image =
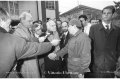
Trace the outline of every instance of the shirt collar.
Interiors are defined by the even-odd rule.
[[[109,27],[110,30],[111,26],[111,22],[108,24],[106,24],[103,20],[102,23],[105,29],[107,29],[106,25],[110,26]]]
[[[67,35],[68,34],[68,30],[67,32],[64,32],[64,35]]]

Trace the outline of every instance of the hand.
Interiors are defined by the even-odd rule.
[[[84,75],[82,74],[78,74],[79,79],[80,78],[84,78]]]
[[[60,40],[56,39],[53,39],[51,42],[52,45],[57,46],[59,44]]]
[[[43,37],[39,37],[39,42],[45,42],[43,41],[47,38]]]
[[[47,56],[52,60],[56,60],[54,59],[58,56],[54,53],[51,53]]]

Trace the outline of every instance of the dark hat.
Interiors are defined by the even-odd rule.
[[[75,19],[71,19],[69,22],[69,25],[76,25],[78,27],[82,27],[82,26],[79,20]]]

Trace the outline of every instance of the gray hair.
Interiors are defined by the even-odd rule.
[[[21,13],[21,15],[19,17],[20,20],[26,20],[26,17],[32,17],[32,15],[31,14],[27,12],[25,12]]]

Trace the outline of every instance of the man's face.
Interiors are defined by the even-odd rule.
[[[69,25],[68,30],[71,35],[73,35],[74,31],[74,26],[73,25]]]
[[[52,31],[56,31],[56,26],[55,22],[51,21],[47,27],[47,30]]]
[[[39,28],[40,29],[35,28],[35,32],[37,35],[41,35],[42,34],[42,30]]]
[[[30,28],[32,25],[33,21],[32,17],[27,17],[25,18],[27,19],[23,20],[23,24],[28,28]]]
[[[59,29],[61,26],[61,22],[59,21],[57,21],[57,25]]]
[[[68,24],[65,22],[63,22],[62,25],[62,30],[65,32],[69,31],[68,30]]]
[[[112,14],[113,16],[112,11],[111,9],[104,9],[102,15],[103,22],[104,21],[110,21],[112,18]]]
[[[83,18],[81,18],[79,19],[83,26],[87,25],[86,24],[86,20]]]
[[[96,20],[91,20],[91,25],[94,25],[98,23],[98,21]]]

